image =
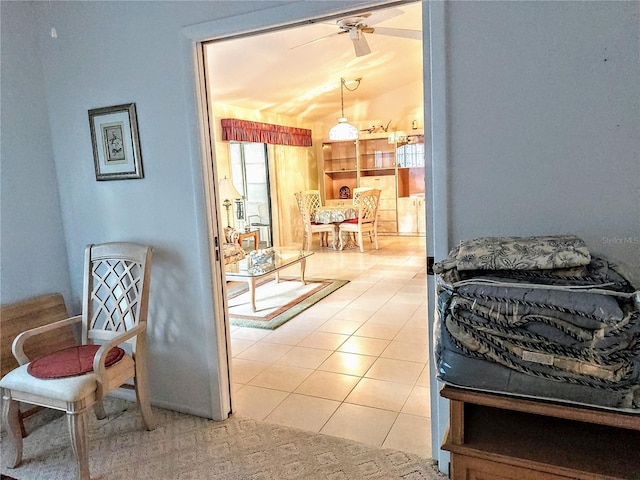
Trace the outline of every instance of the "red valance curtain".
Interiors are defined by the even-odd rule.
[[[307,129],[277,125],[236,119],[221,119],[223,141],[234,141],[264,143],[294,146],[312,146],[311,130]]]

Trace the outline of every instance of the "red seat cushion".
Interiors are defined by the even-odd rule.
[[[27,368],[28,373],[35,377],[43,379],[66,378],[81,375],[93,371],[93,363],[95,355],[100,347],[100,345],[79,345],[60,350],[39,358],[31,362]],[[125,353],[123,349],[119,347],[115,347],[107,353],[105,365],[108,367],[116,363],[123,358]]]
[[[358,218],[353,218],[355,219],[349,219],[344,221],[343,223],[348,223],[357,224],[358,222]]]

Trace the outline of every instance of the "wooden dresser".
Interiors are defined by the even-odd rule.
[[[445,386],[439,394],[450,400],[450,414],[449,427],[442,448],[451,452],[450,477],[454,480],[640,480],[640,414],[616,412],[611,410],[578,406],[507,396]]]

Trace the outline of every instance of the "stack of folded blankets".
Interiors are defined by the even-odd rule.
[[[640,296],[628,280],[608,261],[591,254],[583,241],[574,235],[538,237],[486,237],[463,242],[433,268],[438,275],[438,312],[435,349],[438,375],[443,382],[462,387],[621,409],[640,409]]]

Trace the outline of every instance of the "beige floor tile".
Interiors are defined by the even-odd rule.
[[[303,395],[298,395],[294,393],[289,396],[265,418],[265,421],[313,432],[318,432],[341,404],[337,401]]]
[[[425,297],[423,293],[409,293],[405,291],[398,291],[390,300],[391,303],[398,303],[408,305],[419,305],[423,303]]]
[[[350,305],[333,316],[332,319],[341,320],[346,320],[353,321],[361,323],[366,322],[375,312],[371,310],[367,310],[359,309]]]
[[[319,327],[317,330],[318,331],[348,335],[352,334],[361,326],[363,322],[344,320],[332,318]]]
[[[367,372],[364,377],[412,385],[416,382],[424,367],[425,364],[400,360],[384,358],[378,358]]]
[[[302,318],[322,318],[326,319],[330,318],[344,308],[346,306],[327,306],[323,303],[321,304],[317,304],[311,307],[304,311],[301,315],[305,316]]]
[[[299,344],[299,346],[314,348],[336,350],[343,342],[349,338],[348,335],[316,331],[304,338]]]
[[[238,383],[245,384],[249,382],[259,374],[271,365],[271,363],[240,359],[238,358],[233,358],[231,365],[231,370],[233,381]]]
[[[244,387],[245,385],[240,383],[232,382],[231,387],[233,393],[237,392],[240,388]]]
[[[376,312],[386,303],[387,299],[383,298],[369,297],[365,297],[362,295],[352,302],[348,307],[364,310],[368,310],[372,312]]]
[[[382,447],[395,449],[414,453],[423,457],[428,458],[432,458],[431,445],[431,424],[428,418],[418,416],[408,415],[401,413],[396,420],[387,437]]]
[[[303,313],[289,321],[285,325],[286,327],[289,323],[291,328],[295,328],[301,330],[315,331],[318,327],[325,323],[333,314],[329,315],[321,314],[302,316],[305,312]]]
[[[236,355],[236,358],[242,358],[240,359],[259,361],[272,363],[278,360],[280,357],[293,348],[291,345],[285,345],[261,342],[258,342]]]
[[[416,383],[417,386],[428,387],[426,388],[430,387],[430,379],[429,364],[428,361],[425,365],[425,367],[419,377]]]
[[[389,340],[356,336],[352,336],[342,344],[337,350],[348,353],[353,353],[362,355],[379,356],[388,346],[390,342]]]
[[[247,327],[239,327],[232,330],[231,335],[232,338],[250,340],[259,340],[270,334],[271,330],[251,328]]]
[[[348,396],[355,386],[360,381],[360,377],[324,371],[315,371],[310,375],[295,389],[295,393],[325,398],[338,401],[342,401]]]
[[[428,346],[420,344],[395,341],[394,339],[388,346],[380,356],[388,358],[411,361],[415,362],[426,363],[429,357]]]
[[[277,363],[280,364],[311,369],[316,369],[333,354],[333,350],[327,350],[296,346],[278,359]]]
[[[336,311],[341,310],[347,306],[352,302],[353,298],[344,297],[340,297],[331,295],[323,301],[322,309],[336,309]]]
[[[374,379],[363,378],[355,387],[345,400],[348,403],[366,406],[400,412],[412,389],[411,385]]]
[[[284,365],[274,364],[265,369],[250,381],[249,385],[291,392],[295,390],[314,370],[309,369]]]
[[[334,352],[327,360],[318,367],[319,370],[358,376],[363,376],[377,358],[377,357],[343,352]]]
[[[385,439],[397,416],[397,413],[389,411],[357,405],[342,404],[319,432],[322,433],[361,442],[367,444],[377,446],[381,446]]]
[[[237,391],[233,400],[233,412],[238,415],[259,420],[264,420],[290,393],[281,391],[247,385]]]
[[[419,386],[414,386],[401,411],[401,413],[425,417],[430,418],[430,388]]]
[[[401,329],[401,326],[391,325],[387,325],[367,322],[360,327],[355,333],[356,336],[362,337],[366,337],[390,340],[394,339],[395,337]]]
[[[391,305],[387,304],[382,308],[379,309],[369,318],[368,323],[376,323],[400,326],[404,326],[409,320],[417,308],[417,305],[404,305],[395,303]]]
[[[425,422],[429,419],[429,382],[427,346],[426,276],[423,239],[381,235],[380,250],[366,250],[363,255],[357,249],[337,252],[319,248],[316,241],[313,248],[315,253],[307,264],[307,278],[348,278],[349,283],[275,330],[265,330],[231,326],[233,362],[233,407],[236,414],[312,431],[319,431],[375,445],[384,445],[430,456],[430,449],[423,444],[430,440],[430,433],[423,434]]]
[[[256,343],[256,340],[251,340],[239,338],[232,337],[231,338],[231,349],[232,355],[236,355],[245,350],[249,347]]]
[[[308,330],[292,329],[294,328],[284,329],[279,328],[274,331],[265,337],[261,340],[262,342],[283,344],[288,345],[296,345],[312,332]]]
[[[394,339],[396,341],[421,344],[426,346],[430,341],[428,330],[426,326],[423,328],[418,328],[405,325]]]

